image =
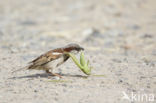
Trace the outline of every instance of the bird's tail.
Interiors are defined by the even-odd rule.
[[[12,72],[13,73],[26,69],[30,68],[28,67],[30,66],[27,66],[20,68]]]

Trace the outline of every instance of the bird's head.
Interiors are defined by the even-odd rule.
[[[67,52],[70,52],[76,54],[82,50],[83,50],[85,49],[77,44],[69,44],[63,49]]]

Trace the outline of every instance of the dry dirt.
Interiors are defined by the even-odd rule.
[[[0,103],[140,103],[154,103],[156,99],[152,102],[149,101],[151,95],[156,96],[156,19],[156,0],[29,0],[0,0]],[[27,65],[28,62],[48,50],[69,44],[70,43],[77,43],[85,48],[85,57],[90,60],[91,65],[94,67],[91,74],[101,75],[105,76],[91,76],[87,78],[84,78],[85,75],[77,68],[71,60],[68,61],[56,69],[55,72],[63,75],[63,78],[58,82],[50,80],[55,80],[58,78],[50,77],[42,71],[35,70],[31,71],[25,70],[14,73],[11,72]],[[145,94],[146,96],[142,102],[137,96]],[[123,92],[127,94],[131,99],[123,99]],[[132,100],[131,95],[133,93],[137,95],[136,100]]]

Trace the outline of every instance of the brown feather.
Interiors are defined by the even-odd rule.
[[[53,60],[58,59],[61,55],[62,57],[63,53],[58,55],[53,55],[54,51],[55,50],[50,50],[52,51],[49,51],[46,53],[42,55],[30,62],[31,64],[28,69],[32,69],[38,66],[41,66]]]
[[[71,52],[72,50],[81,51],[79,50],[84,50],[83,48],[76,44],[70,44],[64,47],[51,50],[40,56],[33,60],[34,61],[29,62],[29,65],[24,68],[30,69],[37,69],[37,68],[41,70],[47,70],[45,71],[49,72],[47,71],[52,68],[49,66],[49,62],[54,61],[52,60],[60,59],[58,58],[63,57],[63,60],[58,62],[56,66],[56,67],[60,65],[66,61],[68,60],[69,56],[63,53],[67,52]],[[15,71],[17,71],[24,69],[22,68],[18,70]]]

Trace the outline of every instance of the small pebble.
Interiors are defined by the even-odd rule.
[[[34,90],[34,92],[39,92],[36,90]]]

